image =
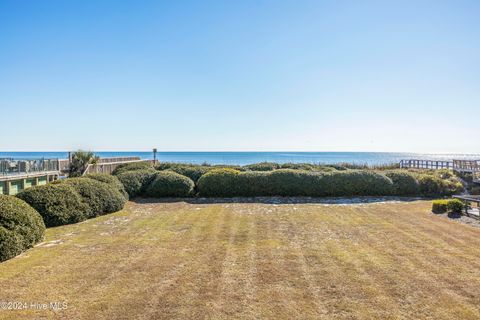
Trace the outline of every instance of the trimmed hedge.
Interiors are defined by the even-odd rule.
[[[146,191],[146,195],[153,197],[186,197],[192,194],[195,186],[194,182],[189,178],[185,176],[169,170],[156,173],[154,179],[148,187]]]
[[[89,207],[71,185],[61,183],[51,184],[41,186],[37,186],[24,190],[16,196],[29,204],[40,213],[47,227],[51,227],[79,222],[85,220],[89,211]]]
[[[432,203],[432,212],[437,213],[444,213],[448,211],[448,200],[434,200]]]
[[[0,262],[10,259],[24,251],[43,239],[45,230],[45,225],[39,213],[24,201],[12,196],[0,195]]]
[[[94,173],[86,175],[83,177],[106,183],[112,186],[118,190],[125,198],[127,201],[129,198],[128,193],[126,192],[124,187],[123,185],[117,177],[112,175],[101,173]]]
[[[111,173],[114,175],[119,175],[126,172],[130,171],[143,170],[153,169],[153,165],[151,162],[143,161],[138,161],[140,162],[136,162],[121,164]]]
[[[117,176],[120,181],[123,185],[126,191],[129,195],[132,198],[139,195],[142,195],[146,190],[155,177],[157,171],[153,169],[149,169],[147,170],[143,170],[129,171],[122,173]]]
[[[391,171],[384,174],[393,181],[393,194],[400,196],[412,196],[419,195],[420,191],[419,184],[415,176],[411,173],[404,171]]]
[[[322,179],[323,185],[326,190],[323,195],[334,197],[345,196],[385,196],[394,194],[394,189],[392,180],[382,174],[371,171],[355,170],[348,170],[346,171],[333,172],[324,175],[324,179]]]
[[[197,185],[201,196],[215,196],[222,197],[235,196],[237,192],[235,184],[236,178],[240,173],[240,171],[233,169],[215,169],[201,176],[199,180]]]
[[[356,170],[326,173],[285,169],[266,172],[241,172],[229,169],[222,169],[209,171],[199,179],[198,184],[200,195],[210,197],[260,196],[310,196],[315,197],[330,196],[334,197],[347,196],[378,196],[391,195],[394,189],[392,181],[387,177],[381,174],[373,172]]]
[[[464,205],[462,201],[458,199],[450,199],[448,200],[434,200],[432,203],[432,212],[437,213],[444,213],[448,212],[457,213],[461,213],[464,208]]]
[[[124,196],[113,186],[106,183],[88,178],[70,178],[62,181],[62,183],[72,186],[80,195],[88,206],[87,218],[92,218],[100,215],[120,211],[124,207],[126,200]]]

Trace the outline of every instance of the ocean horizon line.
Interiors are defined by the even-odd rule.
[[[398,163],[402,160],[409,159],[416,159],[438,161],[452,161],[453,159],[466,160],[476,160],[480,159],[480,154],[454,153],[419,153],[397,152],[325,152],[271,151],[161,151],[156,153],[156,159],[162,162],[170,162],[200,164],[210,164],[214,165],[219,164],[242,165],[264,162],[289,163],[335,164],[342,163],[363,164],[374,165]],[[16,160],[35,159],[64,159],[68,158],[68,151],[18,151],[16,152],[0,152],[0,158],[8,158]],[[153,159],[153,151],[92,151],[101,158],[126,157],[137,157],[143,160],[149,160]]]

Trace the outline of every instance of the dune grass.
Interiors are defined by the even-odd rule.
[[[266,318],[275,319],[480,319],[480,230],[430,214],[431,202],[417,201],[408,203],[353,205],[288,204],[283,205],[234,203],[217,204],[169,203],[129,203],[124,211],[71,225],[48,229],[46,242],[0,265],[1,300],[34,303],[66,302],[66,309],[26,310],[0,310],[0,319],[173,319],[224,319],[231,318],[254,319]]]

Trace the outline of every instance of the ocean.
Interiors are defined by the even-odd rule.
[[[343,163],[366,164],[370,165],[396,163],[403,159],[441,160],[450,161],[453,159],[480,159],[480,154],[431,154],[409,153],[373,152],[163,152],[159,151],[157,154],[157,159],[162,162],[172,162],[202,164],[202,163],[215,164],[220,164],[243,165],[267,161],[281,163],[303,163],[326,164]],[[0,152],[0,158],[27,159],[52,159],[57,158],[64,159],[68,157],[68,152]],[[143,159],[153,159],[153,152],[132,152],[95,152],[99,157],[114,157],[137,156]]]

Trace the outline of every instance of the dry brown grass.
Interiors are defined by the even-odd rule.
[[[78,224],[48,229],[46,243],[0,265],[1,301],[17,301],[34,302],[67,301],[69,307],[63,311],[41,310],[0,311],[0,319],[60,318],[65,319],[264,319],[480,319],[480,230],[429,214],[430,202],[419,201],[410,203],[351,205],[290,204],[286,205],[246,204],[130,203],[124,211]]]

